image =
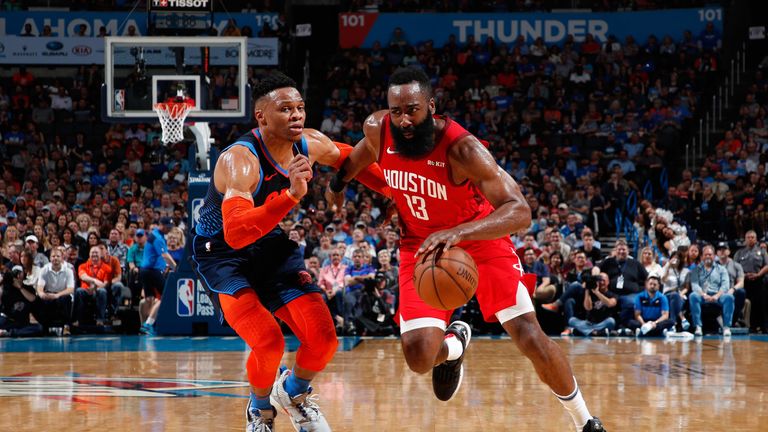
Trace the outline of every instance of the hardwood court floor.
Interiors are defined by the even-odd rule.
[[[60,352],[12,352],[28,350],[18,341],[3,341],[0,345],[0,430],[29,431],[244,431],[245,386],[244,368],[247,352],[238,340],[211,339],[209,344],[195,349],[191,339],[173,338],[175,345],[166,345],[166,337],[153,340],[142,339],[141,348],[98,347],[92,352],[71,349],[74,342],[62,342]],[[668,342],[658,339],[640,341],[628,338],[556,340],[569,357],[591,411],[602,418],[608,431],[768,431],[768,339],[734,337],[729,343],[715,337],[698,342]],[[468,353],[463,387],[455,399],[445,404],[433,398],[429,376],[417,376],[406,369],[398,341],[390,339],[364,340],[354,349],[339,352],[327,370],[316,382],[320,403],[334,431],[574,431],[569,417],[509,340],[475,339]],[[284,415],[278,415],[277,431],[293,431]],[[235,347],[224,352],[215,348],[228,344]],[[294,354],[289,352],[284,360],[292,361]]]

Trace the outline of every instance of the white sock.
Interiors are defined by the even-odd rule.
[[[146,324],[149,325],[153,325],[155,322],[155,318],[149,317],[148,317],[146,321]]]
[[[452,334],[450,334],[445,337],[444,341],[448,349],[448,355],[446,360],[450,361],[459,359],[462,354],[464,349],[463,344]]]
[[[574,376],[574,381],[575,389],[569,396],[560,396],[553,392],[560,402],[571,416],[578,431],[580,431],[584,426],[592,417],[587,409],[586,404],[579,389],[578,385]]]

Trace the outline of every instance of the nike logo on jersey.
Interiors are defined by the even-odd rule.
[[[276,173],[274,173],[270,175],[264,177],[264,181],[268,181],[270,180],[278,174]]]
[[[392,147],[388,147],[386,150],[386,153],[389,154],[397,154],[400,152],[398,151],[393,149]]]

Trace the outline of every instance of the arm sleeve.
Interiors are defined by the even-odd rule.
[[[258,207],[252,207],[251,201],[241,197],[231,197],[222,202],[222,212],[224,232],[224,238],[228,245],[235,249],[240,249],[256,241],[274,228],[298,202],[284,190],[275,198]]]
[[[385,180],[382,169],[377,163],[373,163],[362,170],[355,178],[370,189],[386,197],[391,198],[391,191]],[[338,170],[340,169],[352,151],[353,147],[344,143],[334,142],[340,153],[338,160],[331,166]]]

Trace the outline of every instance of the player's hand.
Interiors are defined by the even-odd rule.
[[[462,231],[457,228],[451,228],[451,229],[434,232],[426,238],[414,256],[418,257],[422,254],[429,253],[439,246],[443,247],[443,251],[447,251],[452,246],[461,242],[463,239]]]
[[[340,192],[334,192],[328,185],[325,192],[325,197],[328,207],[328,208],[332,209],[337,212],[343,207],[344,203],[344,189]]]
[[[312,179],[312,168],[308,158],[304,155],[298,154],[291,161],[288,166],[288,172],[291,184],[289,191],[292,196],[298,199],[300,199],[306,195],[308,191],[308,187],[307,182]]]

